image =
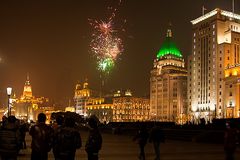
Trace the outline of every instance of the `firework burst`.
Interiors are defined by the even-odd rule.
[[[122,40],[118,35],[118,31],[114,26],[114,20],[116,13],[117,9],[114,9],[111,15],[106,22],[102,20],[101,21],[93,20],[88,20],[90,21],[90,25],[94,27],[94,31],[92,35],[92,40],[90,44],[91,49],[97,59],[98,69],[99,70],[104,73],[108,73],[111,71],[115,64],[117,59],[118,59],[119,55],[121,55],[123,51],[123,47]],[[120,4],[121,3],[117,4],[120,5]]]

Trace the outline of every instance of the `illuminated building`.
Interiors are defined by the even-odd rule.
[[[112,122],[113,116],[113,105],[111,100],[107,98],[90,98],[87,103],[87,107],[86,105],[87,111],[87,115],[89,116],[93,115],[97,116],[100,122],[105,123]]]
[[[196,121],[204,117],[207,121],[213,118],[222,118],[239,117],[239,69],[240,61],[239,56],[240,22],[240,15],[230,12],[222,10],[218,8],[196,19],[191,21],[193,26],[192,41],[192,54],[189,60],[189,72],[188,87],[189,109],[192,113],[192,120]]]
[[[82,89],[81,86],[79,83],[76,84],[74,97],[75,105],[75,109],[76,113],[85,117],[87,116],[87,113],[86,108],[87,102],[90,96],[90,89],[88,87],[88,83],[86,82],[84,82],[83,87]]]
[[[75,108],[70,106],[65,108],[65,112],[75,112]]]
[[[133,97],[130,91],[126,91],[123,96],[119,90],[118,92],[113,95],[115,95],[113,99],[113,122],[129,122],[144,121],[148,121],[149,119],[149,109],[150,111],[149,104],[149,99],[145,98],[141,98]]]
[[[173,41],[172,33],[171,29],[168,29],[166,38],[161,47],[154,61],[154,65],[151,71],[150,84],[150,119],[158,121],[178,122],[180,123],[186,115],[187,109],[187,69],[185,69],[185,63],[183,57],[181,53]]]
[[[112,121],[112,101],[105,97],[99,97],[96,91],[91,90],[88,86],[88,84],[86,81],[83,83],[83,87],[81,89],[81,85],[78,83],[76,84],[75,91],[74,99],[76,111],[76,113],[85,117],[90,117],[88,116],[94,115],[98,117],[100,121],[104,123],[105,122],[107,123]]]
[[[65,108],[65,112],[76,112],[75,109],[75,107],[73,106],[71,106],[71,100],[69,100],[69,104],[68,107]]]
[[[49,107],[48,104],[49,99],[42,97],[34,97],[32,93],[32,88],[30,83],[29,76],[27,76],[27,79],[24,86],[23,93],[20,98],[16,98],[16,103],[14,104],[15,112],[15,116],[20,119],[27,120],[31,120],[36,121],[38,113],[43,113],[50,112],[54,110],[54,107]]]

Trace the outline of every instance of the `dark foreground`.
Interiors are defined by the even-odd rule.
[[[191,142],[173,141],[168,140],[163,144],[161,146],[161,160],[224,160],[223,144],[207,144]],[[103,134],[103,147],[100,153],[100,160],[137,160],[138,154],[138,147],[136,143],[132,141],[132,137],[128,136],[115,135],[107,134]],[[29,148],[20,152],[19,160],[26,160],[30,159],[31,150],[30,147],[31,138],[27,133],[27,147]],[[154,154],[152,144],[147,144],[146,149],[146,160],[154,160]],[[82,148],[78,150],[76,156],[76,160],[87,160],[87,156],[84,150],[83,146]],[[84,145],[86,140],[87,132],[83,131],[82,130],[81,134]],[[238,149],[235,158],[236,160],[240,159],[240,149]],[[51,151],[49,154],[49,159],[52,160],[54,159]]]

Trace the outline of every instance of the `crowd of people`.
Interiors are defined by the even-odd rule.
[[[144,149],[147,143],[148,142],[153,143],[153,147],[156,155],[155,160],[160,160],[160,143],[164,143],[165,141],[165,136],[164,132],[161,128],[160,126],[154,125],[150,131],[148,131],[146,126],[143,123],[139,128],[138,132],[136,134],[133,139],[133,141],[136,141],[139,146],[139,160],[145,160],[145,154]],[[234,156],[237,148],[240,144],[240,133],[239,126],[236,125],[238,124],[231,121],[226,121],[226,128],[224,132],[224,138],[223,136],[224,144],[225,160],[235,160]]]
[[[82,141],[81,136],[79,131],[75,125],[75,120],[71,117],[66,117],[58,116],[56,119],[56,123],[50,126],[46,124],[46,115],[41,112],[38,116],[38,120],[36,124],[30,127],[27,123],[23,123],[17,119],[13,116],[5,117],[5,115],[2,119],[0,130],[0,152],[1,160],[17,160],[18,153],[22,149],[26,149],[26,143],[25,138],[27,130],[32,137],[31,148],[32,149],[31,156],[31,160],[48,160],[48,154],[52,149],[54,156],[55,160],[74,160],[76,150],[82,147]],[[88,155],[88,160],[98,160],[98,154],[101,148],[102,144],[102,137],[98,129],[98,123],[96,119],[90,118],[88,122],[89,134],[86,142],[85,149]]]
[[[23,121],[18,120],[15,116],[8,116],[10,117],[3,116],[0,125],[0,160],[16,160],[20,150],[27,148],[25,138],[28,131],[32,138],[31,147],[31,160],[48,160],[48,154],[52,149],[54,156],[55,160],[74,160],[75,156],[76,150],[82,147],[82,141],[80,133],[76,126],[74,118],[70,117],[64,117],[60,115],[56,117],[56,122],[51,125],[46,125],[46,115],[42,113],[39,113],[37,123],[31,126]],[[155,160],[160,160],[160,143],[165,143],[165,136],[163,131],[160,126],[154,125],[148,132],[147,125],[141,124],[136,134],[133,138],[133,141],[137,142],[139,149],[139,160],[145,160],[145,155],[144,148],[148,142],[153,144],[154,151],[156,156]],[[95,117],[91,117],[93,118],[89,118],[88,123],[89,134],[85,146],[85,150],[88,156],[88,160],[98,160],[98,156],[102,146],[102,137],[98,128],[98,122]],[[230,122],[232,121],[226,121],[226,128],[224,136],[224,149],[226,157],[225,160],[234,160],[234,156],[236,149],[239,144],[240,140],[240,136],[239,130],[235,123]]]

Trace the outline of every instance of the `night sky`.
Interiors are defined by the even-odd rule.
[[[111,15],[107,8],[110,6],[117,7],[117,0],[24,0],[9,0],[0,2],[0,93],[0,105],[4,103],[6,98],[5,92],[7,86],[12,86],[17,96],[22,94],[23,86],[26,79],[27,73],[29,73],[34,96],[41,96],[48,97],[57,102],[64,102],[73,97],[75,85],[77,81],[83,82],[87,77],[91,88],[96,89],[100,89],[100,83],[99,72],[96,68],[96,60],[90,50],[89,45],[93,29],[89,24],[89,19],[105,20]],[[203,5],[210,11],[218,7],[225,10],[231,10],[232,5],[231,0],[122,0],[122,4],[118,7],[118,11],[115,19],[116,27],[124,23],[123,27],[126,31],[118,34],[123,39],[124,47],[124,52],[121,56],[111,74],[108,75],[105,88],[106,90],[125,89],[131,89],[136,96],[144,96],[149,94],[149,83],[150,71],[153,65],[153,61],[165,37],[169,22],[171,22],[175,42],[185,58],[191,53],[191,25],[190,21],[202,15],[201,14]],[[239,14],[240,6],[240,0],[235,0],[235,11]]]

